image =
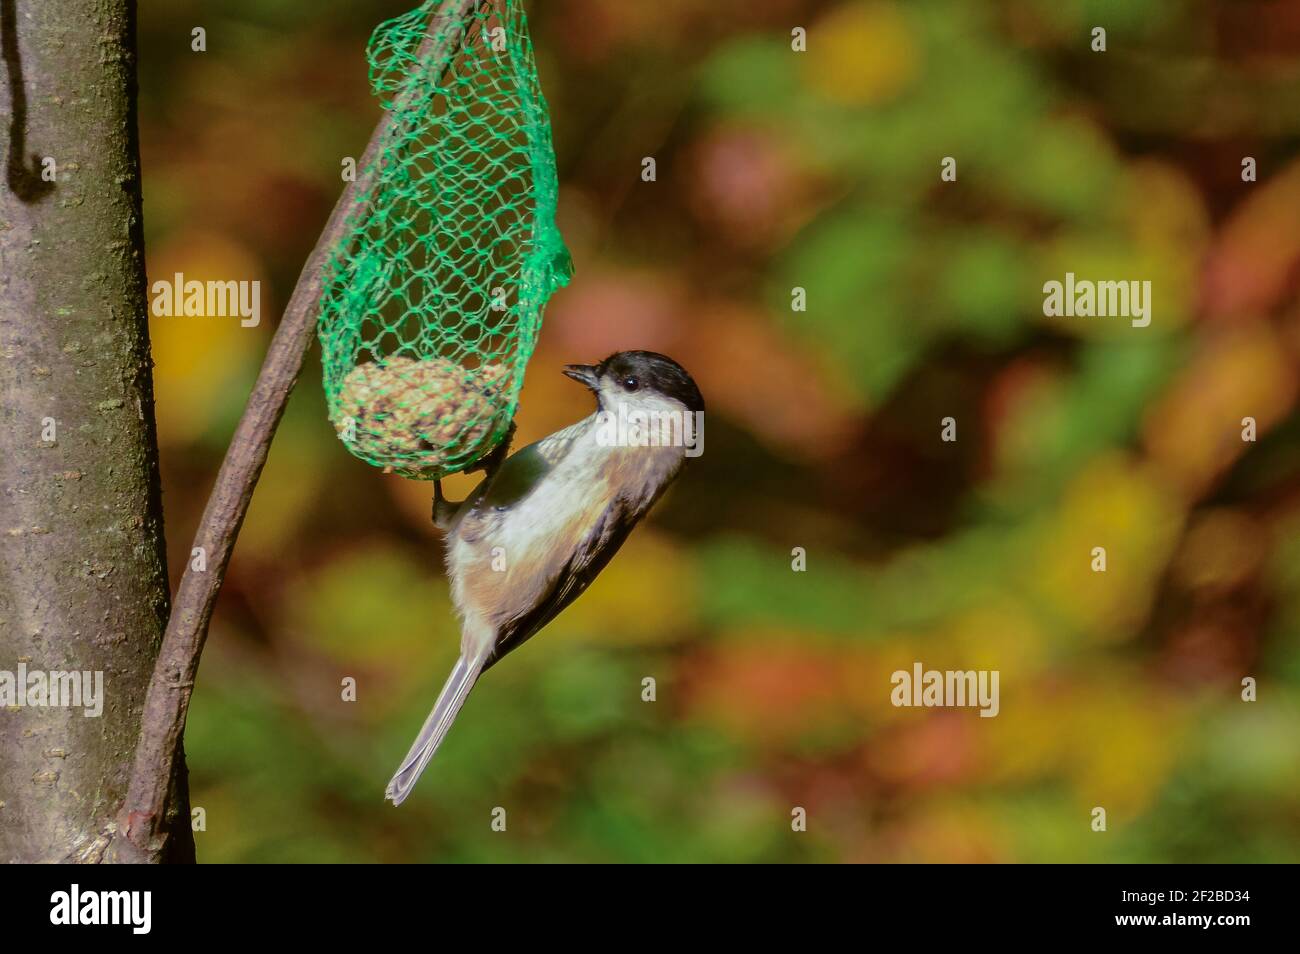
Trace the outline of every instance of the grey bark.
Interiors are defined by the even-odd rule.
[[[0,49],[4,60],[0,113],[0,364],[0,669],[103,671],[103,715],[89,719],[82,708],[29,707],[0,709],[0,861],[106,861],[116,814],[125,797],[146,691],[169,611],[154,418],[141,219],[141,188],[135,110],[135,0],[0,0]],[[174,784],[172,859],[193,858],[182,760],[177,761]],[[56,182],[41,178],[46,156],[56,163]],[[54,420],[54,441],[42,432]]]

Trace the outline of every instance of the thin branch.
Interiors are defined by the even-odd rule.
[[[349,233],[351,215],[374,182],[382,155],[401,105],[384,113],[358,165],[359,177],[345,188],[299,277],[218,474],[192,545],[206,552],[206,570],[195,570],[191,562],[182,576],[148,690],[127,797],[119,816],[114,846],[119,861],[157,861],[167,836],[167,800],[198,666],[213,611],[236,540],[277,427],[312,343],[326,267],[336,245]],[[435,14],[417,56],[420,63],[432,61],[449,65],[465,31],[442,25],[466,23],[476,6],[491,0],[446,0],[451,12]]]

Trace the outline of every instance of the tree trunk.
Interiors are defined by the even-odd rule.
[[[105,861],[115,815],[124,798],[145,695],[169,609],[153,403],[141,217],[141,187],[136,126],[135,0],[0,0],[0,21],[7,113],[0,112],[4,182],[0,194],[0,861]],[[92,707],[41,705],[30,672],[66,671],[103,675],[102,714],[94,717]],[[170,860],[193,859],[182,759],[178,761]],[[4,699],[6,672],[20,699]],[[21,666],[28,671],[28,686],[14,685]]]

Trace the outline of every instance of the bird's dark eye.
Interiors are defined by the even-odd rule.
[[[622,384],[623,388],[628,391],[636,391],[639,387],[639,382],[637,378],[632,376],[628,376],[623,379]]]

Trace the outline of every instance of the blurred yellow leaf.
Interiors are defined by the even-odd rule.
[[[1065,764],[1074,784],[1081,811],[1097,806],[1106,808],[1109,824],[1126,821],[1148,809],[1180,756],[1183,733],[1187,730],[1189,713],[1174,713],[1157,687],[1148,682],[1120,677],[1111,679],[1077,699],[1077,709],[1067,732],[1071,742],[1070,756]]]
[[[238,317],[150,317],[157,419],[160,442],[165,445],[191,443],[204,433],[230,401],[232,383],[250,380],[261,360],[269,331],[265,296],[260,326],[243,328]],[[180,235],[150,252],[150,289],[157,282],[174,283],[174,274],[181,273],[186,281],[261,281],[260,264],[243,247],[220,234],[196,231]]]
[[[1037,620],[1020,602],[1002,596],[992,601],[975,606],[949,622],[946,627],[954,648],[952,668],[1000,670],[1004,685],[1030,677],[1044,664],[1050,641]]]
[[[334,449],[316,440],[314,434],[306,433],[286,422],[277,435],[249,508],[248,514],[240,534],[239,561],[276,562],[302,544],[297,534],[308,520],[323,485],[327,464],[322,451]]]
[[[1041,682],[1018,693],[1014,704],[1004,704],[1001,714],[979,735],[980,761],[989,768],[989,780],[1003,786],[1030,784],[1050,779],[1069,780],[1077,800],[1079,824],[1086,831],[1091,807],[1104,806],[1111,820],[1125,821],[1149,807],[1183,752],[1181,725],[1187,714],[1176,712],[1159,688],[1120,666],[1110,666],[1104,675],[1080,678],[1076,671],[1066,679]]]
[[[1167,163],[1154,160],[1139,160],[1124,167],[1122,185],[1113,195],[1112,213],[1140,245],[1165,249],[1184,258],[1194,272],[1199,272],[1200,260],[1209,245],[1211,229],[1208,213],[1196,184],[1181,170]]]
[[[1166,243],[1144,243],[1131,236],[1097,230],[1066,233],[1043,247],[1036,274],[1039,279],[1027,304],[1038,319],[1055,330],[1085,338],[1114,338],[1162,333],[1186,324],[1192,318],[1198,261],[1189,249]],[[1076,295],[1083,282],[1151,283],[1139,285],[1145,317],[1138,317],[1134,302],[1130,298],[1126,315],[1044,315],[1044,284],[1052,280],[1065,286],[1068,274],[1072,274]],[[1134,326],[1132,321],[1149,319],[1149,326]]]
[[[851,105],[877,104],[894,98],[914,80],[920,71],[920,49],[901,6],[890,2],[845,3],[834,8],[814,24],[809,33],[807,54],[800,54],[806,82],[828,99]]]
[[[1115,453],[1093,461],[1068,485],[1057,512],[1040,527],[1032,561],[1024,570],[1029,586],[1048,602],[1050,610],[1095,641],[1110,642],[1132,638],[1145,619],[1184,518],[1175,498],[1150,468]],[[1094,570],[1095,548],[1104,548],[1105,571]]]

